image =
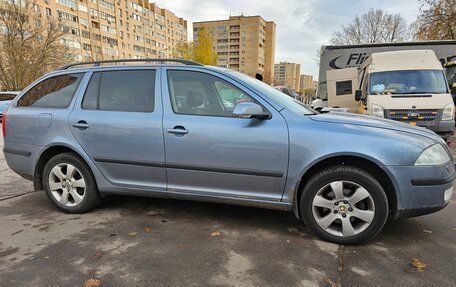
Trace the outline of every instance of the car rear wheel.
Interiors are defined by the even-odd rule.
[[[328,241],[339,244],[357,244],[365,242],[375,237],[382,229],[388,217],[388,204],[386,195],[380,183],[370,174],[359,168],[348,166],[334,166],[321,171],[314,175],[304,187],[300,201],[300,213],[305,224],[320,237]]]
[[[97,189],[94,177],[89,168],[79,157],[71,153],[63,153],[55,156],[50,159],[45,166],[43,176],[43,186],[48,197],[58,209],[68,213],[81,213],[86,212],[96,207],[102,199]]]

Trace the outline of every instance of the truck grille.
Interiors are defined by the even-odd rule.
[[[407,122],[432,122],[438,117],[439,113],[439,109],[418,109],[414,110],[410,109],[395,109],[393,110],[385,110],[385,116],[386,118],[398,121]]]

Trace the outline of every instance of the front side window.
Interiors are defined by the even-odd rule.
[[[130,112],[152,112],[154,109],[155,70],[129,70],[127,71],[117,71],[95,72],[92,76],[84,96],[82,104],[82,109]]]
[[[169,90],[173,111],[178,114],[233,117],[233,111],[236,105],[240,102],[256,102],[254,99],[233,85],[213,75],[192,71],[187,71],[176,70],[172,71],[168,71],[168,82]]]
[[[405,70],[403,71],[396,71],[378,72],[370,74],[370,94],[420,94],[424,93],[437,94],[447,93],[447,83],[446,83],[443,71],[439,70]]]
[[[40,82],[25,93],[19,100],[17,106],[20,107],[34,107],[57,108],[64,108],[68,107],[84,74],[82,73],[77,73],[73,74],[68,74],[51,77]]]
[[[233,70],[229,70],[224,72],[229,73],[236,78],[250,85],[256,89],[259,93],[277,102],[296,114],[307,115],[312,115],[317,114],[317,112],[309,108],[302,103],[263,82],[256,79],[252,77]]]

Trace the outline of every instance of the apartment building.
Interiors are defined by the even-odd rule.
[[[60,40],[70,47],[71,57],[76,61],[85,61],[120,58],[163,58],[172,57],[179,42],[187,41],[187,21],[178,17],[170,11],[159,7],[146,1],[136,0],[37,0],[34,7],[36,12],[41,13],[42,17],[50,17],[62,20],[63,30],[68,33]]]
[[[300,80],[300,64],[295,63],[283,62],[278,63],[280,64],[275,64],[274,69],[274,85],[279,86],[284,86],[294,91],[299,92],[301,91]]]
[[[274,68],[276,26],[274,22],[265,20],[260,16],[242,16],[231,16],[226,20],[222,20],[198,22],[193,22],[193,35],[194,41],[198,41],[198,33],[203,27],[209,30],[213,40],[213,46],[217,53],[217,65],[221,67],[233,69],[254,77],[257,73],[263,75],[263,81],[272,85],[274,77]]]
[[[303,91],[307,89],[314,89],[314,86],[313,75],[306,75],[304,74],[299,77],[301,77],[300,82],[300,86],[301,86],[300,90]]]

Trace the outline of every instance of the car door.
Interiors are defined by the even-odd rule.
[[[164,164],[164,146],[161,120],[162,116],[159,74],[158,69],[152,68],[122,68],[122,70],[106,69],[93,72],[84,94],[80,97],[68,119],[73,134],[82,147],[93,160],[104,176],[112,183],[116,185],[151,188],[157,190],[166,190],[166,178]]]
[[[262,99],[245,88],[219,73],[193,68],[175,68],[162,69],[163,92],[164,114],[163,121],[168,188],[170,192],[184,192],[215,196],[225,196],[280,201],[285,183],[288,161],[288,135],[286,122],[279,112]],[[252,101],[261,105],[265,113],[270,113],[270,118],[263,120],[234,117],[232,112],[236,104],[243,101]]]

